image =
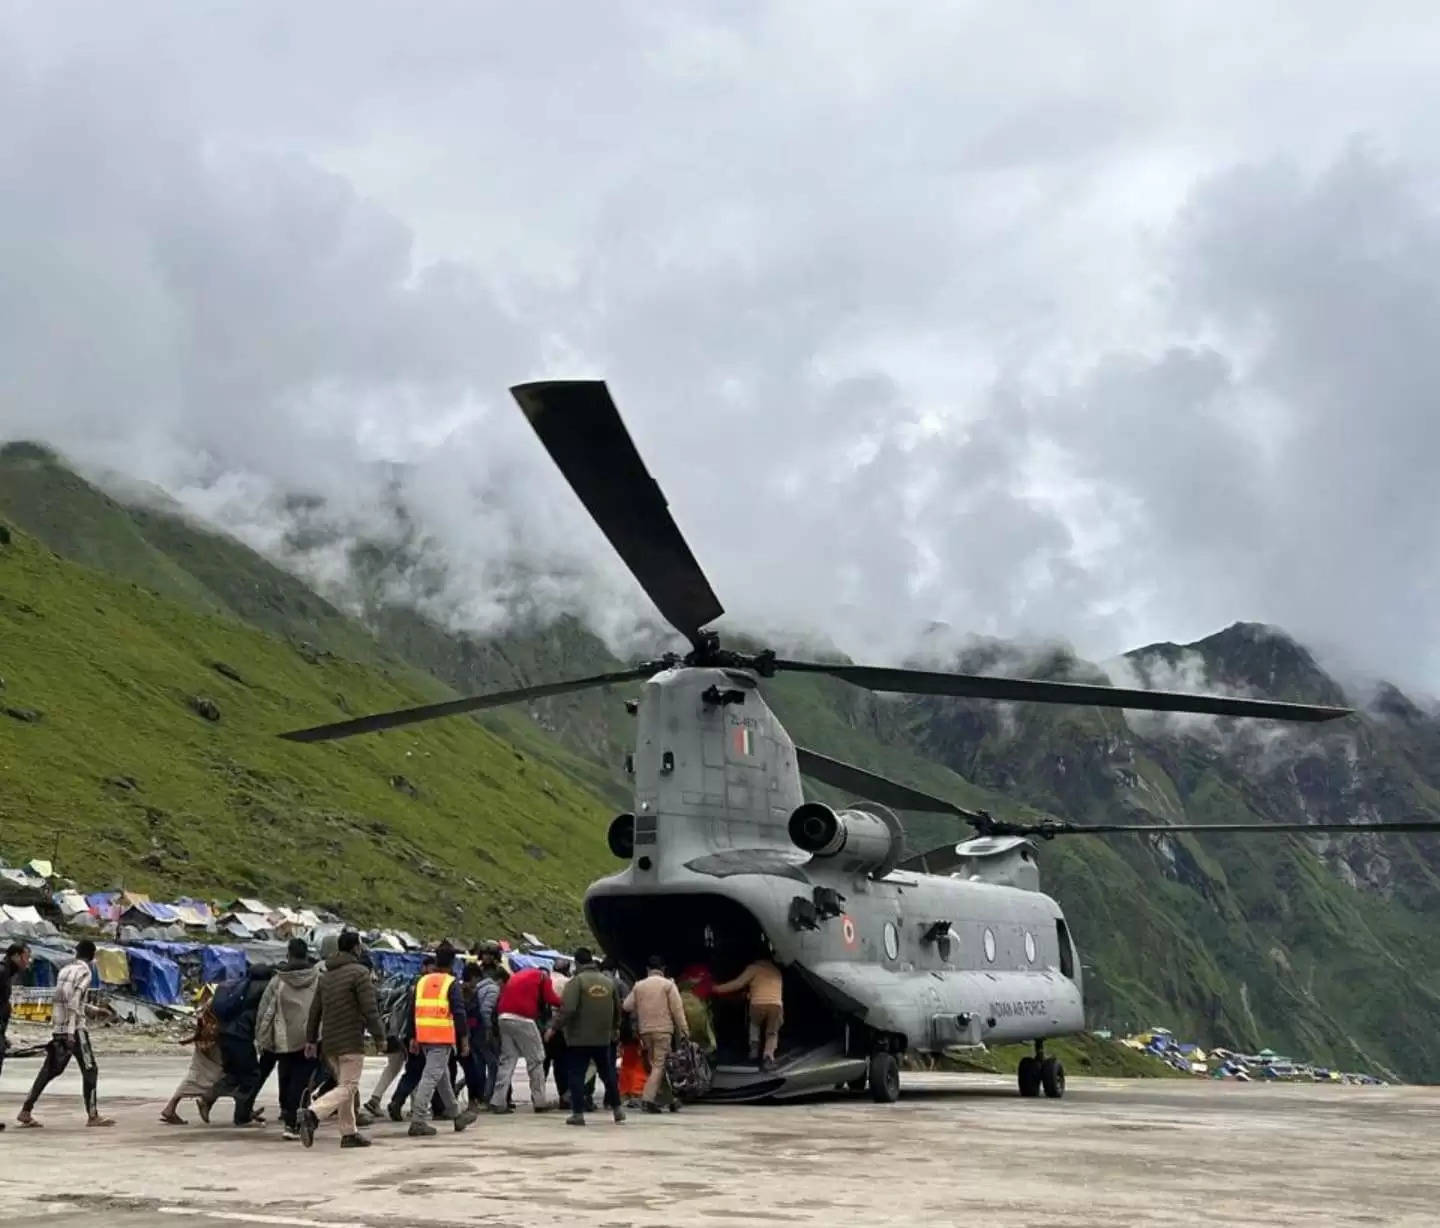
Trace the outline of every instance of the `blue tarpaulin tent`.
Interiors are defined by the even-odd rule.
[[[417,952],[398,952],[379,949],[370,949],[366,954],[374,970],[383,978],[394,976],[416,977],[420,974],[422,954]]]
[[[128,949],[131,985],[138,997],[154,1003],[168,1005],[178,1003],[181,999],[181,983],[179,966],[172,960],[145,948],[133,947]]]
[[[201,977],[206,984],[241,979],[247,974],[248,962],[245,952],[239,948],[228,946],[203,946],[201,950]]]
[[[153,939],[146,939],[135,945],[154,952],[160,955],[177,961],[202,950],[204,944],[194,943],[184,943]]]
[[[510,952],[507,956],[507,962],[513,971],[534,968],[553,969],[555,957],[545,958],[533,953],[525,954]]]

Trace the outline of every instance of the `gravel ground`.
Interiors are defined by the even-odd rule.
[[[102,1132],[84,1128],[76,1076],[68,1073],[42,1104],[43,1131],[8,1130],[0,1138],[0,1222],[11,1228],[149,1228],[157,1224],[372,1228],[531,1225],[556,1221],[573,1228],[710,1224],[942,1224],[1116,1228],[1189,1225],[1430,1228],[1440,1222],[1440,1176],[1434,1163],[1440,1096],[1431,1088],[1238,1085],[1205,1082],[1073,1079],[1064,1101],[1020,1101],[1007,1078],[911,1074],[895,1106],[842,1097],[776,1106],[694,1106],[675,1116],[633,1117],[622,1127],[597,1114],[583,1130],[568,1128],[556,1114],[483,1117],[467,1133],[414,1141],[389,1121],[371,1129],[375,1147],[341,1152],[331,1125],[310,1151],[282,1141],[275,1127],[242,1131],[221,1124],[165,1127],[156,1114],[186,1064],[176,1057],[101,1055],[101,1099],[120,1124]],[[0,1079],[0,1111],[9,1119],[35,1066],[15,1060]]]

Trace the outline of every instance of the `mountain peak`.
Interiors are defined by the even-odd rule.
[[[1280,627],[1265,623],[1241,621],[1189,644],[1156,643],[1125,654],[1157,686],[1155,664],[1161,664],[1185,679],[1176,689],[1204,689],[1240,691],[1282,700],[1343,705],[1347,702],[1342,687],[1319,666],[1311,652]]]

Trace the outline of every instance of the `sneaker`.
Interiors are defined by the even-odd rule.
[[[541,1104],[537,1105],[533,1105],[531,1110],[535,1113],[543,1113],[553,1111],[556,1106],[551,1104]]]
[[[341,1148],[362,1148],[372,1146],[372,1141],[366,1137],[357,1133],[343,1136],[339,1139]]]
[[[671,1113],[679,1112],[682,1106],[680,1102],[676,1100],[671,1100],[667,1106],[667,1110]]]
[[[373,1096],[363,1104],[363,1111],[372,1118],[379,1118],[384,1110],[378,1097]]]
[[[643,1111],[648,1114],[658,1114],[662,1111],[659,1105],[653,1102],[641,1100],[641,1106]]]
[[[466,1110],[456,1115],[453,1121],[453,1128],[455,1133],[463,1132],[466,1128],[474,1122],[476,1115],[470,1110]]]
[[[408,1130],[409,1137],[430,1137],[436,1135],[437,1132],[435,1128],[427,1122],[418,1120],[412,1120]]]
[[[623,1108],[617,1107],[612,1110],[613,1120],[618,1124],[623,1124],[626,1119],[626,1114]]]
[[[299,1130],[300,1140],[305,1148],[313,1147],[315,1132],[319,1124],[317,1115],[311,1110],[307,1109],[299,1116]]]
[[[487,1106],[487,1111],[492,1114],[498,1114],[503,1115],[515,1112],[513,1105],[509,1105],[502,1107],[491,1104]]]
[[[286,1126],[282,1131],[282,1140],[287,1141],[297,1141],[301,1140],[301,1133],[297,1128]]]
[[[367,1127],[373,1125],[375,1120],[375,1116],[362,1111],[356,1114],[356,1123],[357,1127]]]
[[[387,1107],[387,1113],[391,1121],[398,1123],[403,1120],[403,1105],[401,1102],[392,1100]]]
[[[573,1113],[566,1118],[566,1124],[573,1126],[585,1126],[586,1122],[583,1114],[577,1113]]]
[[[593,1112],[597,1111],[597,1105],[593,1097],[586,1099],[584,1103],[584,1111],[589,1112]]]

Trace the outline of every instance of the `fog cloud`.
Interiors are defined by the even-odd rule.
[[[1147,640],[1193,638],[1239,618],[1271,622],[1365,669],[1436,684],[1436,453],[1440,250],[1432,133],[1440,34],[1426,6],[1168,6],[1152,15],[888,5],[618,4],[604,13],[539,3],[500,15],[439,1],[410,14],[379,5],[9,5],[0,31],[0,435],[35,437],[154,482],[273,553],[340,581],[349,536],[403,537],[443,582],[428,595],[456,623],[490,628],[520,613],[579,609],[616,636],[646,609],[508,401],[506,385],[537,376],[605,376],[733,623],[815,630],[852,652],[896,656],[937,621],[963,632],[1063,638],[1094,659]],[[324,527],[295,512],[296,490],[325,499]],[[297,555],[297,526],[330,541]]]

